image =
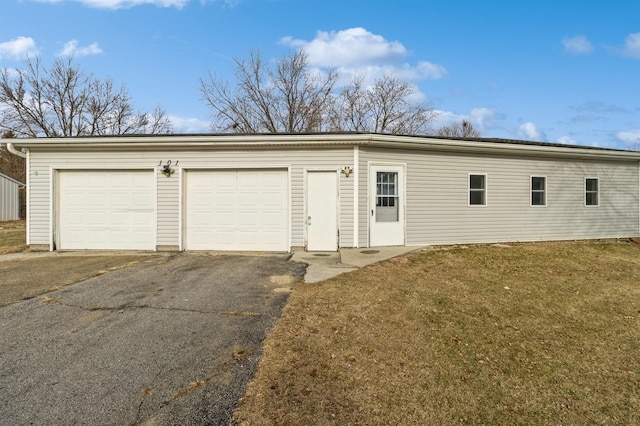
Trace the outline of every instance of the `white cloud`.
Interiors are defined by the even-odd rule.
[[[490,128],[495,128],[497,125],[496,121],[504,118],[504,116],[495,110],[490,108],[482,107],[472,109],[469,116],[469,120],[474,124],[481,133]]]
[[[59,3],[75,1],[89,7],[105,9],[120,9],[129,8],[141,5],[153,5],[159,7],[175,7],[179,9],[183,8],[190,0],[36,0],[34,1],[45,3]]]
[[[304,48],[312,65],[324,67],[364,65],[375,63],[384,63],[404,58],[408,54],[402,43],[386,41],[382,36],[374,34],[361,27],[357,27],[344,30],[327,32],[319,31],[313,40],[307,41],[286,37],[281,40],[283,44],[298,48]]]
[[[504,118],[502,114],[493,109],[484,107],[473,108],[468,114],[457,114],[449,111],[439,110],[433,111],[437,114],[432,123],[432,127],[436,129],[454,124],[459,123],[463,120],[467,120],[483,135],[486,133],[487,129],[499,128],[498,121]]]
[[[425,61],[421,61],[414,67],[412,67],[407,64],[403,65],[399,72],[401,78],[403,75],[410,80],[438,80],[447,76],[447,70],[441,65],[435,64]]]
[[[571,138],[571,137],[565,135],[560,137],[555,141],[558,143],[568,145],[575,145],[577,144],[576,141]]]
[[[623,55],[632,58],[636,59],[640,59],[640,32],[638,33],[633,33],[628,35],[625,40],[625,46],[623,50]]]
[[[93,43],[87,46],[83,47],[79,47],[78,44],[79,44],[77,40],[71,40],[65,44],[63,49],[56,55],[61,56],[68,56],[79,57],[91,55],[95,55],[103,53],[102,49],[98,45],[98,43]]]
[[[622,141],[625,142],[634,144],[636,143],[640,143],[640,129],[634,129],[626,131],[621,131],[617,133],[616,132],[616,137]]]
[[[24,59],[25,56],[37,54],[38,52],[35,41],[29,37],[18,37],[13,40],[1,43],[0,44],[0,59],[6,58],[19,59]]]
[[[543,132],[539,131],[536,126],[533,122],[525,122],[519,126],[519,131],[521,135],[523,135],[530,140],[539,141],[544,141],[546,138]]]
[[[562,42],[566,51],[575,54],[590,54],[593,50],[592,44],[589,41],[585,36],[579,35],[579,36],[564,38]]]
[[[395,41],[388,41],[383,36],[374,34],[363,28],[357,27],[344,30],[327,32],[322,31],[318,32],[313,40],[309,41],[286,37],[281,39],[281,43],[297,49],[304,49],[308,56],[309,64],[316,67],[335,67],[342,77],[341,84],[346,84],[355,76],[363,77],[367,83],[386,74],[392,74],[403,80],[414,81],[429,79],[442,79],[448,74],[444,66],[426,61],[419,61],[416,66],[406,62],[408,52],[402,43]]]
[[[435,114],[436,114],[432,122],[430,123],[432,128],[437,129],[442,127],[447,126],[460,122],[464,119],[468,119],[469,117],[463,114],[457,114],[450,111],[438,110],[434,110]]]
[[[196,118],[186,118],[175,116],[170,116],[169,118],[172,122],[174,133],[188,133],[192,134],[197,133],[206,133],[211,131],[210,123],[206,121]]]

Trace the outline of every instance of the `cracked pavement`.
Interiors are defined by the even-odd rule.
[[[136,265],[110,272],[41,296],[0,308],[0,420],[7,425],[137,425],[218,425],[227,424],[257,365],[262,341],[281,312],[290,288],[302,279],[305,265],[288,261],[287,255],[236,255],[197,253],[182,253],[149,257]]]

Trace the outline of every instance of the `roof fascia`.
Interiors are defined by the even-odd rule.
[[[45,147],[97,147],[101,148],[110,147],[122,148],[127,147],[207,147],[247,147],[314,145],[349,145],[360,144],[367,140],[368,135],[352,134],[339,134],[281,135],[244,135],[234,134],[232,135],[194,135],[126,136],[96,137],[52,138],[28,138],[17,140],[13,143],[17,146],[28,148]]]
[[[484,142],[431,138],[395,137],[382,135],[374,136],[369,145],[379,147],[412,149],[468,153],[533,156],[545,156],[582,159],[619,160],[640,161],[640,152],[610,150],[594,148],[583,148],[574,145],[563,147],[548,145],[536,145],[499,142]]]
[[[108,148],[128,149],[156,147],[163,148],[242,148],[249,149],[254,148],[300,146],[345,146],[362,145],[385,148],[425,150],[485,154],[516,155],[608,160],[640,160],[640,152],[611,150],[594,148],[582,148],[578,146],[568,146],[538,145],[501,142],[442,139],[436,137],[406,136],[371,134],[333,133],[329,134],[283,134],[241,135],[237,134],[221,135],[196,135],[120,136],[64,138],[48,138],[14,139],[13,145],[28,148]]]

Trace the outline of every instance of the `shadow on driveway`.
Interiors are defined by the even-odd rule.
[[[256,368],[262,341],[281,312],[291,287],[303,277],[305,265],[288,261],[288,256],[247,256],[184,253],[175,255],[147,257],[138,264],[105,274],[39,297],[0,308],[0,418],[6,424],[62,425],[75,424],[124,425],[140,424],[169,425],[227,424],[237,403]]]

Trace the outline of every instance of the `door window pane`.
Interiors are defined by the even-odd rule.
[[[398,172],[377,172],[376,177],[376,203],[375,216],[376,222],[396,222],[399,220],[398,179]]]

